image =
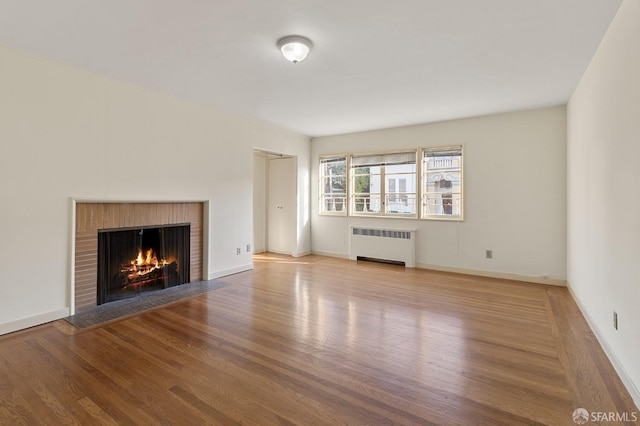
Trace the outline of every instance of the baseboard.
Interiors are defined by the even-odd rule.
[[[292,255],[292,257],[297,258],[307,256],[312,254],[312,252],[310,251],[306,251],[298,253]]]
[[[0,335],[2,335],[39,325],[70,316],[70,308],[62,308],[57,310],[9,322],[0,324]]]
[[[558,286],[566,286],[567,284],[566,280],[524,275],[497,272],[445,266],[417,263],[415,268],[433,270],[443,272],[450,272],[492,278],[514,280],[519,281]],[[313,250],[311,254],[335,258],[350,259],[348,254],[320,251]]]
[[[214,279],[243,272],[253,269],[253,263],[252,263],[229,269],[217,271],[210,273],[208,279]]]
[[[616,371],[633,400],[637,408],[640,408],[640,391],[636,385],[627,373],[625,369],[618,359],[614,352],[611,348],[593,319],[576,296],[570,285],[566,285],[572,297],[600,345]]]
[[[457,273],[492,278],[513,280],[541,284],[559,286],[566,286],[567,284],[566,280],[557,279],[508,273],[470,269],[465,268],[451,267],[427,264],[419,264],[415,267],[422,269],[436,270],[436,271]]]
[[[345,259],[349,259],[349,258],[348,254],[344,254],[331,252],[319,251],[312,251],[311,254],[316,255],[328,257],[338,258]]]

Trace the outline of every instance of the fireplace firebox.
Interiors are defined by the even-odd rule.
[[[98,230],[98,260],[97,301],[98,305],[139,295],[145,292],[164,289],[189,282],[190,276],[190,223],[166,226],[108,229]]]

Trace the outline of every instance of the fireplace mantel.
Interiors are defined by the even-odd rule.
[[[72,234],[71,314],[96,306],[97,298],[97,269],[98,229],[127,228],[141,226],[168,225],[186,223],[191,224],[190,247],[190,282],[199,281],[205,276],[203,272],[204,218],[208,210],[208,201],[165,201],[161,202],[143,201],[101,201],[72,199],[72,206]]]

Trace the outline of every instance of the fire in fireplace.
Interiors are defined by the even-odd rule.
[[[139,295],[144,292],[164,289],[189,282],[190,246],[190,224],[181,224],[155,227],[149,227],[102,230],[98,230],[98,278],[97,301],[98,305]]]

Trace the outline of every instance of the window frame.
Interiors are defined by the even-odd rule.
[[[350,154],[349,157],[347,174],[349,182],[349,189],[348,193],[349,205],[348,212],[349,216],[360,217],[419,219],[420,207],[419,197],[420,179],[418,159],[419,149],[407,149],[398,151],[368,153]],[[387,211],[389,202],[388,201],[389,192],[387,186],[387,174],[395,175],[400,174],[412,175],[415,182],[415,192],[405,192],[404,196],[396,191],[394,193],[409,199],[411,194],[415,198],[414,207],[414,213],[392,213]],[[378,157],[381,159],[377,164],[374,160],[370,165],[364,164],[363,167],[380,167],[380,173],[375,175],[379,176],[380,186],[380,192],[356,193],[355,190],[356,177],[363,175],[356,175],[355,171],[360,165],[354,165],[354,159],[363,159],[367,157]],[[413,162],[404,163],[414,165],[414,173],[387,173],[387,166],[399,165],[403,163],[388,163],[382,159],[390,157],[408,155],[413,157]],[[365,212],[357,211],[356,206],[356,198],[360,194],[369,194],[369,200],[371,200],[371,194],[379,195],[380,212]]]
[[[464,221],[464,154],[464,145],[451,145],[447,146],[423,147],[420,151],[420,188],[421,204],[420,211],[421,219],[426,220],[451,221],[459,222]],[[459,151],[459,165],[456,167],[445,168],[444,171],[459,173],[459,188],[458,193],[454,191],[454,186],[451,182],[451,192],[443,192],[443,194],[450,194],[452,202],[452,210],[454,205],[455,195],[459,195],[459,214],[455,215],[441,214],[427,214],[427,205],[429,198],[427,188],[429,182],[428,175],[436,172],[428,168],[427,153],[444,153],[453,151]]]
[[[322,155],[319,157],[318,168],[318,187],[319,191],[318,200],[318,209],[320,215],[331,216],[348,216],[349,204],[349,154],[337,154],[335,155]],[[324,210],[325,202],[325,196],[328,194],[325,190],[325,180],[328,176],[324,175],[323,165],[333,160],[339,160],[343,158],[345,163],[344,186],[344,193],[342,197],[343,210],[339,211]],[[344,175],[335,175],[339,177]]]
[[[385,151],[351,154],[350,153],[319,155],[318,160],[318,214],[325,216],[341,216],[412,219],[461,222],[465,220],[464,183],[464,145],[459,145],[420,147],[413,149],[405,149],[394,151]],[[416,192],[400,192],[402,179],[398,178],[397,187],[393,194],[388,192],[387,174],[401,175],[405,173],[386,173],[386,167],[395,163],[384,164],[379,175],[381,189],[379,194],[380,212],[357,212],[355,206],[355,170],[358,166],[353,165],[353,158],[382,157],[395,155],[415,155],[415,163],[408,162],[404,164],[415,164],[415,173],[406,173],[414,178]],[[451,201],[456,194],[459,200],[459,214],[427,214],[426,205],[429,199],[427,189],[429,173],[433,173],[433,169],[429,170],[427,164],[428,152],[446,152],[448,151],[458,151],[460,159],[459,164],[454,171],[459,174],[459,185],[454,185],[453,181],[448,181],[451,188]],[[324,210],[326,193],[324,189],[324,183],[327,176],[324,173],[323,164],[332,159],[345,161],[345,175],[338,175],[345,179],[345,192],[342,197],[343,210],[339,211]],[[411,194],[415,199],[415,213],[387,213],[387,196],[394,196],[399,197],[399,202],[406,202],[403,197],[410,199]],[[453,191],[455,186],[459,187],[458,193]]]

